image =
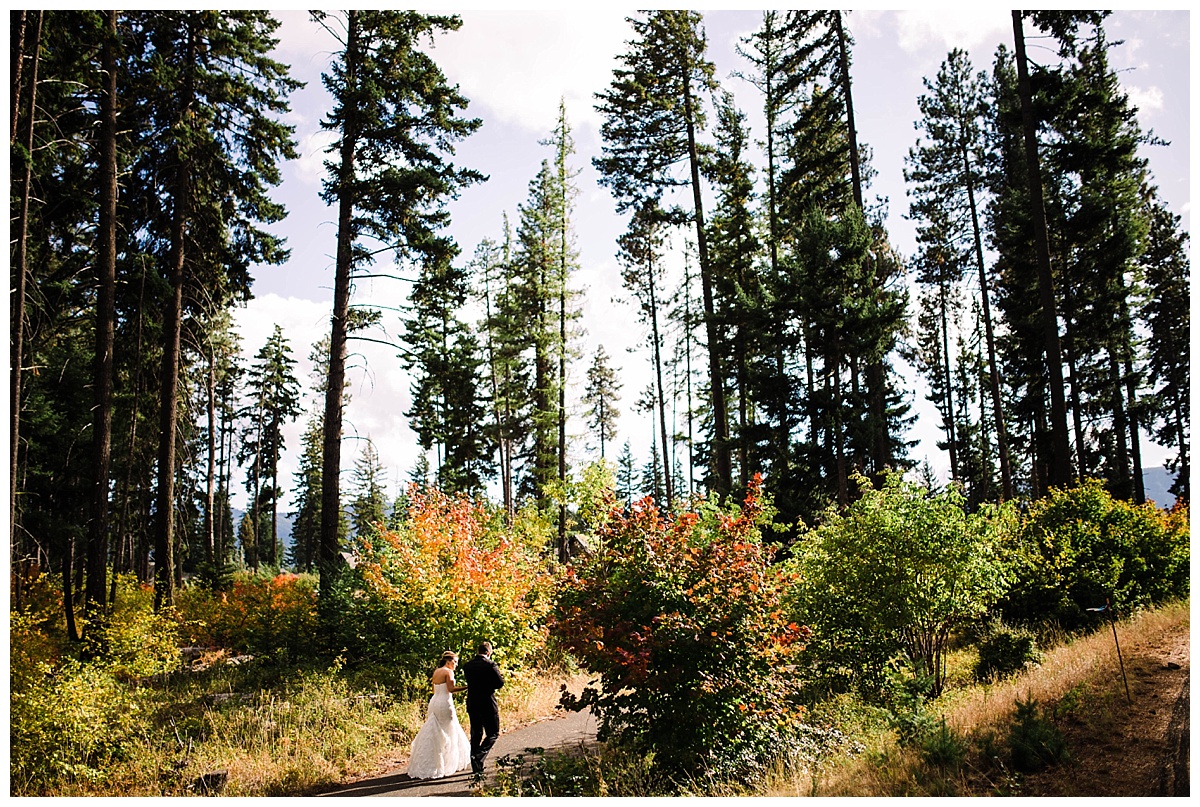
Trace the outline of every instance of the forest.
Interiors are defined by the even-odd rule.
[[[233,315],[252,298],[255,270],[288,265],[290,246],[270,226],[289,214],[274,195],[283,164],[299,156],[288,98],[302,83],[273,57],[279,22],[265,11],[10,11],[10,566],[13,793],[60,793],[62,782],[102,781],[140,729],[104,716],[101,731],[63,731],[47,705],[77,698],[84,677],[113,709],[156,687],[167,701],[183,663],[180,647],[252,653],[284,668],[315,658],[338,687],[370,680],[401,702],[441,649],[496,636],[509,664],[556,663],[580,668],[604,680],[573,703],[601,714],[602,733],[624,748],[672,751],[667,778],[702,769],[744,778],[777,749],[762,738],[787,730],[805,747],[812,705],[846,691],[870,701],[895,703],[894,660],[909,662],[922,697],[938,698],[953,678],[946,661],[960,643],[1087,630],[1089,607],[1118,603],[1123,614],[1187,597],[1190,501],[1190,237],[1162,199],[1141,148],[1156,141],[1122,90],[1101,12],[1012,12],[1012,39],[975,66],[965,51],[953,49],[927,78],[906,160],[907,216],[916,224],[917,252],[902,255],[890,240],[868,144],[857,141],[850,14],[840,11],[763,11],[760,27],[738,44],[757,90],[762,131],[753,131],[705,51],[708,45],[700,11],[646,11],[634,15],[610,82],[594,95],[603,149],[591,162],[626,228],[614,245],[625,308],[645,335],[640,358],[653,382],[643,391],[628,388],[603,345],[583,356],[577,325],[586,291],[577,281],[578,161],[565,104],[512,222],[489,239],[461,245],[446,233],[450,202],[493,167],[456,165],[455,149],[484,125],[436,63],[435,39],[455,36],[460,18],[412,11],[312,12],[338,45],[322,78],[332,102],[320,127],[329,137],[320,197],[334,222],[328,335],[311,346],[293,348],[278,325],[250,361]],[[404,492],[389,496],[378,454],[369,439],[353,457],[343,421],[356,342],[385,342],[414,382],[404,414],[423,451]],[[949,483],[911,456],[913,380],[898,369],[917,367],[949,461]],[[1176,504],[1169,511],[1148,502],[1142,477],[1145,434],[1168,451]],[[647,461],[638,468],[629,436],[617,433],[623,406],[652,424]],[[694,699],[705,726],[662,733],[661,704]],[[404,275],[411,291],[398,303],[355,293],[368,278]],[[305,413],[298,472],[280,477],[285,428]],[[587,436],[569,428],[573,375]],[[293,349],[307,349],[316,371],[306,384]],[[702,670],[703,685],[652,671]],[[759,690],[737,681],[739,671],[757,670]],[[235,485],[245,488],[245,513],[234,509]],[[643,702],[617,693],[654,688]]]

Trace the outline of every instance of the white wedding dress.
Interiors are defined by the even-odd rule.
[[[470,766],[470,742],[458,720],[448,684],[436,684],[428,706],[427,719],[413,741],[408,770],[409,777],[415,779],[429,779],[446,777]]]

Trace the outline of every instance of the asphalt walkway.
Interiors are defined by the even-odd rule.
[[[505,732],[502,723],[500,736],[486,760],[485,777],[494,776],[496,760],[534,748],[554,749],[571,747],[594,741],[596,734],[595,720],[590,712],[584,711],[546,719]],[[407,797],[440,796],[472,796],[472,776],[469,769],[442,779],[430,780],[414,780],[409,778],[403,766],[378,776],[351,783],[319,795],[326,797],[402,796]]]

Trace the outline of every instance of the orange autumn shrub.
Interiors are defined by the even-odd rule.
[[[186,588],[179,594],[178,605],[187,641],[193,645],[256,653],[267,653],[285,649],[295,654],[303,654],[315,649],[318,638],[316,579],[314,575],[299,575],[283,572],[269,578],[244,574],[236,576],[230,591],[211,591],[197,587]]]
[[[450,649],[469,655],[478,641],[488,639],[495,645],[497,657],[507,664],[526,659],[544,646],[547,635],[546,618],[551,606],[553,570],[537,544],[524,538],[534,532],[518,524],[511,527],[486,504],[415,486],[409,490],[407,515],[397,529],[379,529],[374,536],[358,539],[354,548],[356,587],[344,597],[342,636],[368,657],[414,671],[425,670],[441,650]]]

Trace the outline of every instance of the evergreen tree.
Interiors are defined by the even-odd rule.
[[[1150,229],[1141,262],[1147,293],[1141,314],[1148,327],[1148,370],[1150,383],[1154,385],[1152,404],[1156,437],[1159,443],[1175,450],[1177,454],[1167,460],[1167,468],[1177,474],[1170,491],[1184,502],[1190,502],[1190,266],[1188,247],[1189,235],[1180,228],[1180,218],[1166,209],[1158,199],[1152,197],[1148,204]]]
[[[915,125],[925,136],[909,151],[904,178],[910,183],[910,216],[918,221],[917,238],[925,252],[924,271],[918,281],[936,285],[943,300],[949,287],[958,283],[973,262],[977,270],[987,346],[992,413],[1000,461],[1004,498],[1012,498],[1013,490],[990,304],[989,282],[985,266],[980,219],[980,196],[985,184],[983,172],[987,156],[981,123],[985,104],[982,87],[984,76],[976,76],[965,51],[955,49],[944,60],[934,81],[923,80],[927,93],[917,98],[922,117]],[[956,445],[953,434],[949,435],[952,469],[956,469]],[[950,375],[947,352],[944,373]],[[949,321],[942,311],[943,330]]]
[[[484,478],[491,475],[484,461],[490,453],[484,426],[484,408],[480,391],[483,360],[474,335],[456,313],[465,305],[468,291],[468,273],[446,261],[424,266],[410,296],[413,314],[406,322],[406,340],[410,349],[401,356],[414,378],[412,386],[413,406],[407,413],[422,448],[427,450],[436,446],[438,459],[437,483],[446,491],[480,492]]]
[[[714,489],[720,496],[728,495],[732,489],[728,421],[724,388],[725,375],[720,360],[722,340],[713,295],[714,270],[709,255],[700,181],[700,151],[697,139],[706,122],[700,94],[715,87],[714,67],[706,58],[706,41],[698,11],[653,11],[629,20],[637,37],[622,56],[609,91],[597,94],[597,110],[605,117],[602,126],[603,156],[593,160],[603,183],[612,190],[619,212],[639,209],[658,201],[667,188],[690,185],[692,192],[691,218],[695,224],[709,361]],[[682,163],[689,169],[687,178],[679,179],[672,170]]]
[[[1050,247],[1041,168],[1038,152],[1037,121],[1033,105],[1033,93],[1025,44],[1023,21],[1024,12],[1012,11],[1015,47],[1015,58],[1025,172],[1034,235],[1033,242],[1038,268],[1038,290],[1047,379],[1050,397],[1049,432],[1052,449],[1049,454],[1050,483],[1064,487],[1070,481],[1071,471],[1060,341],[1054,280],[1050,258]],[[1030,12],[1036,24],[1052,28],[1065,50],[1071,50],[1078,19],[1069,14],[1050,12]],[[1100,12],[1089,12],[1092,17],[1100,17]]]
[[[311,571],[316,560],[320,534],[321,483],[322,463],[321,457],[323,426],[319,415],[313,415],[309,420],[301,439],[301,453],[298,468],[294,477],[293,518],[289,561],[298,570]]]
[[[622,502],[624,507],[631,508],[634,500],[634,467],[630,442],[626,441],[618,461],[615,492],[618,499]]]
[[[255,361],[248,371],[247,390],[250,403],[245,412],[250,421],[239,458],[243,462],[252,457],[252,462],[247,477],[247,490],[253,494],[252,507],[257,522],[261,506],[269,506],[269,539],[255,556],[255,560],[274,566],[282,560],[276,552],[279,490],[277,476],[279,459],[284,449],[282,429],[286,422],[295,420],[300,412],[298,383],[293,372],[296,363],[280,326],[276,324],[272,334],[256,355]],[[263,483],[268,479],[271,485],[264,489]]]
[[[246,290],[250,264],[279,263],[287,257],[279,239],[257,226],[283,218],[284,208],[268,198],[267,188],[281,180],[277,160],[295,156],[290,127],[279,122],[278,115],[286,111],[285,95],[297,86],[283,66],[269,58],[278,22],[264,12],[244,11],[144,12],[134,35],[144,41],[144,70],[136,79],[147,114],[148,134],[134,171],[156,201],[148,209],[161,211],[148,225],[149,248],[163,259],[171,292],[165,309],[156,510],[156,607],[173,604],[177,450],[180,408],[180,379],[185,287],[190,281]]]
[[[787,384],[768,392],[779,381],[762,357],[771,355],[772,346],[767,340],[766,300],[757,262],[761,252],[752,211],[754,178],[753,168],[746,158],[748,143],[744,114],[736,108],[731,93],[725,92],[717,106],[716,146],[706,168],[717,192],[717,201],[709,227],[710,256],[715,270],[714,292],[724,334],[722,363],[731,373],[730,395],[736,402],[734,443],[740,490],[745,490],[753,473],[763,472],[773,479],[789,479],[788,458],[790,443],[792,404]],[[769,422],[778,424],[777,429],[761,428],[757,425],[759,407]]]
[[[631,218],[627,232],[618,238],[618,260],[623,266],[622,281],[637,302],[640,321],[649,326],[649,344],[655,381],[654,406],[659,422],[658,432],[662,443],[662,462],[669,463],[668,433],[666,423],[662,352],[663,340],[659,325],[660,300],[663,270],[664,214],[656,205],[649,204],[637,209]],[[669,465],[664,465],[662,478],[666,480],[665,501],[668,507],[673,503],[674,494]]]
[[[587,414],[589,426],[594,429],[599,441],[601,459],[605,458],[605,442],[615,437],[618,412],[616,404],[620,401],[620,389],[624,386],[608,363],[609,358],[604,346],[599,345],[594,355],[592,363],[587,372],[588,381],[583,398],[584,403],[588,406]]]
[[[371,260],[374,252],[361,242],[367,236],[393,250],[397,261],[416,259],[429,266],[451,261],[457,249],[450,238],[436,234],[449,219],[444,202],[465,186],[483,179],[477,172],[456,168],[444,159],[453,153],[453,144],[476,130],[481,122],[457,116],[467,103],[420,45],[438,33],[457,29],[461,23],[457,17],[419,14],[413,11],[347,11],[334,27],[322,11],[313,15],[340,43],[331,72],[322,76],[335,105],[321,126],[336,135],[321,197],[339,209],[333,307],[324,422],[322,527],[319,563],[323,591],[331,590],[338,550],[338,526],[343,400],[351,289],[353,273]]]
[[[352,477],[354,498],[350,504],[352,533],[359,539],[372,536],[375,532],[375,525],[385,523],[387,519],[385,491],[386,483],[386,471],[381,464],[377,450],[369,437],[365,443],[359,457],[356,461]]]

